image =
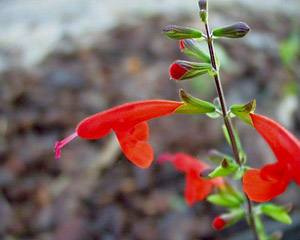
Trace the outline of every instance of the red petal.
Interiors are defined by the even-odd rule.
[[[260,170],[254,169],[249,170],[244,174],[243,181],[243,186],[244,190],[248,196],[252,201],[259,202],[263,202],[268,201],[274,198],[284,192],[288,185],[291,179],[289,175],[289,170],[283,166],[285,165],[278,164],[274,164],[271,166],[266,165],[262,175],[262,173]],[[281,178],[275,178],[280,176],[279,175],[275,176],[273,171],[279,173],[279,169],[275,169],[277,166],[282,171]]]
[[[187,71],[187,70],[182,67],[176,63],[175,63],[170,66],[169,73],[171,78],[176,80],[180,80]]]
[[[139,167],[144,168],[149,167],[153,160],[153,150],[151,146],[147,142],[149,135],[149,130],[147,122],[142,122],[127,131],[116,131],[116,134],[124,154],[130,161]]]
[[[125,104],[93,115],[83,120],[77,127],[77,131],[78,135],[82,138],[89,139],[97,139],[102,137],[108,134],[112,129],[116,131],[126,131],[139,123],[152,119],[173,113],[177,108],[184,103],[179,102],[160,100],[145,100],[147,101],[142,101]]]
[[[207,180],[200,178],[197,172],[198,171],[194,171],[192,169],[190,173],[186,175],[186,182],[185,195],[185,199],[187,203],[190,207],[192,205],[197,201],[201,201],[205,199],[210,193],[213,187],[211,183]]]
[[[300,143],[298,139],[291,133],[281,125],[273,120],[263,116],[255,114],[250,114],[255,128],[266,141],[270,146],[279,162],[281,162],[290,165],[291,172],[293,179],[296,183],[300,185]]]
[[[185,173],[189,173],[192,168],[195,171],[197,171],[198,175],[206,168],[208,168],[208,165],[189,155],[184,153],[176,153],[178,154],[174,154],[173,164],[178,170],[183,172]]]

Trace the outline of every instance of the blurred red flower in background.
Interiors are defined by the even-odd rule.
[[[167,153],[159,156],[158,162],[161,163],[167,161],[172,162],[175,167],[180,171],[186,174],[185,199],[188,205],[193,205],[197,201],[201,201],[205,199],[211,192],[214,186],[219,187],[225,184],[222,178],[216,178],[209,180],[202,178],[201,175],[202,171],[210,167],[208,165],[189,155],[184,153],[180,153],[172,154]]]
[[[291,180],[300,185],[300,142],[294,135],[278,123],[273,120],[261,115],[251,113],[250,116],[253,122],[254,127],[270,146],[278,161],[275,163],[266,165],[259,170],[255,169],[247,170],[243,178],[243,186],[244,190],[252,201],[261,202],[269,201],[280,194],[284,192]]]

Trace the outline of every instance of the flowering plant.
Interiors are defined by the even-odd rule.
[[[213,204],[222,206],[226,208],[226,212],[216,217],[211,223],[216,230],[221,230],[245,218],[252,230],[256,240],[273,240],[280,239],[280,234],[276,233],[270,236],[265,233],[260,217],[261,214],[265,214],[276,220],[289,224],[291,220],[288,214],[291,209],[290,205],[279,206],[274,204],[264,203],[283,193],[292,180],[300,186],[300,141],[283,126],[267,117],[255,113],[256,101],[252,100],[245,104],[231,106],[227,108],[220,77],[220,63],[215,52],[213,42],[220,38],[243,38],[250,30],[249,26],[241,22],[225,27],[210,31],[208,21],[208,5],[206,0],[199,0],[200,16],[205,28],[205,33],[195,29],[173,25],[168,26],[162,31],[168,38],[179,41],[179,47],[182,52],[199,61],[197,62],[178,60],[173,63],[169,69],[170,78],[178,81],[191,79],[206,74],[211,75],[214,80],[218,96],[218,104],[209,103],[192,96],[183,90],[179,90],[181,101],[155,100],[147,100],[125,104],[96,114],[88,117],[78,124],[75,132],[63,140],[55,143],[56,158],[60,158],[62,148],[77,136],[84,139],[96,139],[104,137],[114,130],[124,154],[132,163],[141,168],[148,168],[154,160],[152,147],[148,143],[149,133],[148,120],[172,114],[205,114],[211,118],[222,118],[224,122],[223,129],[225,137],[232,148],[233,157],[226,154],[215,151],[210,154],[210,159],[219,164],[216,168],[212,169],[209,165],[185,153],[167,153],[160,156],[156,162],[160,163],[171,162],[176,169],[185,174],[186,178],[186,184],[184,196],[187,204],[192,205],[200,201],[206,200]],[[247,165],[247,158],[240,141],[237,130],[232,125],[232,118],[238,118],[255,129],[269,145],[277,159],[275,163],[265,165],[260,169],[253,169]],[[231,176],[233,180],[241,181],[243,186],[244,194],[233,187],[227,176]],[[202,50],[200,44],[203,40],[208,45],[209,55]],[[260,203],[254,207],[252,201]]]

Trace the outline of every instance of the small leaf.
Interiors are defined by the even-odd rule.
[[[224,123],[222,126],[223,133],[226,140],[229,145],[231,146],[231,142],[228,131]]]
[[[177,110],[173,113],[211,113],[215,112],[216,108],[213,104],[199,99],[194,97],[183,90],[181,88],[180,93],[180,98],[184,103],[185,104],[176,109]]]
[[[274,219],[280,222],[282,222],[286,224],[291,224],[292,222],[292,221],[289,215],[284,207],[272,204],[265,204],[261,205],[261,211],[265,214]]]
[[[250,113],[254,112],[254,111],[256,107],[256,100],[254,99],[249,102],[245,104],[241,105],[232,105],[230,109],[232,113],[243,121],[247,123],[252,126],[253,126],[253,123],[251,118],[249,114]]]

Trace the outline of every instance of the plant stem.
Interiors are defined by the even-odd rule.
[[[205,23],[206,34],[207,36],[207,41],[210,55],[212,66],[216,72],[216,75],[214,75],[215,84],[221,106],[223,119],[230,138],[232,148],[235,158],[236,161],[239,166],[242,167],[242,163],[239,156],[239,151],[238,151],[236,139],[234,134],[232,125],[230,117],[228,115],[227,107],[225,98],[221,82],[217,65],[214,51],[213,40],[210,32],[208,23]],[[256,226],[251,202],[247,195],[245,193],[245,195],[247,202],[248,209],[248,213],[250,220],[250,226],[253,232],[254,236],[256,240],[260,240],[258,232]]]

